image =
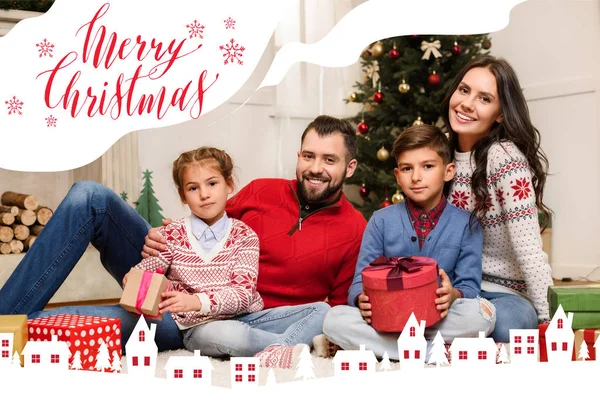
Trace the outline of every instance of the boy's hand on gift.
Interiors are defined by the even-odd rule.
[[[365,321],[369,324],[371,323],[371,318],[370,318],[372,314],[371,309],[371,304],[370,304],[368,296],[363,292],[358,296],[358,307],[360,311],[361,315]]]
[[[168,291],[163,293],[162,294],[162,298],[167,300],[165,300],[159,304],[159,311],[162,315],[166,312],[177,313],[202,310],[202,305],[198,296],[175,291]]]
[[[151,228],[145,238],[145,243],[141,254],[143,259],[147,258],[151,256],[158,256],[160,252],[164,251],[166,248],[165,244],[166,240],[163,236],[158,233],[160,227],[154,227],[156,228]],[[168,225],[173,221],[168,218],[162,220],[163,227]]]
[[[448,313],[448,311],[451,305],[456,299],[460,297],[458,292],[452,285],[448,276],[444,270],[440,268],[439,273],[441,283],[439,288],[435,291],[438,297],[435,301],[436,306],[437,310],[441,312],[441,318],[444,318]]]

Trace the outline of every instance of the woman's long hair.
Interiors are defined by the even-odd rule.
[[[540,133],[531,123],[528,107],[524,97],[515,71],[506,60],[488,55],[473,59],[459,72],[447,93],[442,103],[442,118],[450,134],[450,143],[453,151],[458,149],[458,136],[452,129],[449,118],[450,99],[468,71],[478,67],[487,68],[495,77],[503,118],[502,122],[493,124],[488,135],[477,142],[472,149],[472,157],[475,162],[475,168],[471,181],[472,191],[475,196],[475,206],[471,217],[477,216],[481,219],[486,213],[486,201],[488,194],[486,169],[489,149],[494,143],[500,143],[507,140],[513,142],[526,157],[532,172],[532,182],[536,198],[536,205],[538,209],[544,216],[542,226],[544,230],[550,221],[551,211],[543,202],[543,194],[548,168],[548,160],[540,146]]]

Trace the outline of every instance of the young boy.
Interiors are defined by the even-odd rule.
[[[386,350],[390,358],[398,360],[398,333],[377,332],[370,324],[372,308],[362,286],[362,270],[379,256],[422,256],[434,258],[438,262],[440,283],[437,293],[436,305],[443,319],[425,330],[426,339],[431,340],[439,330],[447,344],[457,337],[477,337],[479,331],[485,331],[487,335],[493,331],[495,320],[494,306],[486,300],[479,297],[482,271],[482,247],[483,237],[480,225],[476,220],[470,223],[470,214],[447,202],[443,193],[444,185],[454,178],[455,166],[452,162],[448,140],[438,128],[430,125],[421,125],[408,128],[395,140],[392,153],[398,164],[394,171],[397,182],[406,196],[406,202],[395,204],[375,212],[369,222],[363,236],[354,278],[349,290],[348,305],[338,306],[331,309],[325,319],[323,331],[327,339],[345,349],[357,349],[363,344],[381,358]],[[326,341],[322,335],[314,340],[318,354]]]

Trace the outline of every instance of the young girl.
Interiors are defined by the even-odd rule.
[[[448,198],[454,205],[472,212],[472,218],[478,217],[484,230],[482,295],[496,306],[496,325],[492,336],[496,342],[509,342],[509,329],[537,328],[537,324],[549,318],[547,295],[548,286],[552,285],[551,270],[543,250],[537,211],[542,211],[547,225],[550,213],[542,200],[548,165],[548,161],[540,147],[539,132],[531,123],[527,105],[514,70],[506,61],[488,55],[473,60],[460,71],[442,103],[442,115],[449,130],[456,164],[456,175],[451,185]]]
[[[259,240],[254,231],[241,221],[228,217],[225,211],[227,197],[235,190],[232,176],[233,164],[229,155],[220,149],[203,147],[184,153],[173,163],[173,179],[183,203],[188,205],[193,214],[163,227],[160,232],[166,239],[166,249],[157,256],[145,259],[133,268],[155,272],[159,267],[167,271],[166,276],[173,288],[163,294],[163,301],[159,304],[160,314],[170,312],[174,321],[183,332],[183,343],[188,350],[199,349],[198,327],[216,320],[230,318],[239,314],[249,313],[263,310],[263,301],[256,289],[257,283],[259,252]],[[122,281],[125,285],[127,274]]]

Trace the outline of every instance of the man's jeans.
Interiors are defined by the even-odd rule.
[[[121,284],[124,276],[131,268],[140,262],[144,239],[150,226],[135,210],[110,189],[94,182],[78,182],[73,186],[31,248],[0,291],[0,314],[26,314],[31,318],[66,313],[121,318],[123,346],[129,337],[139,317],[118,306],[72,306],[42,311],[72,270],[90,243],[100,252],[101,261],[106,270]],[[211,329],[205,329],[214,346],[223,344],[224,354],[238,351],[246,355],[254,355],[243,351],[257,348],[269,342],[269,338],[282,344],[311,343],[312,337],[321,333],[324,316],[328,308],[317,303],[294,307],[293,312],[286,308],[271,310],[240,317],[230,323],[239,324],[243,322],[257,330],[245,328],[247,336],[237,338],[238,342],[246,345],[234,346],[227,336],[218,331],[218,337],[210,335]],[[156,342],[160,351],[184,348],[182,335],[169,314],[164,314],[162,321],[157,321]]]

